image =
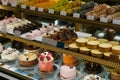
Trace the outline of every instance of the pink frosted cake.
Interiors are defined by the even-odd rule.
[[[29,33],[26,33],[25,37],[28,39],[32,40],[36,37],[35,36],[32,32],[27,32]]]
[[[41,29],[40,27],[40,31],[43,33],[41,34],[46,33],[48,32],[47,27],[43,27]]]
[[[62,67],[61,65],[60,72],[60,78],[63,80],[70,80],[76,78],[77,74],[76,68],[73,66],[74,67],[70,66],[63,65]]]
[[[13,15],[10,17],[10,21],[14,22],[15,20],[16,22],[17,17],[16,19],[15,15]]]
[[[36,36],[40,36],[41,35],[41,31],[38,29],[35,30],[31,32]]]
[[[39,57],[39,70],[43,72],[49,72],[53,71],[53,60],[54,60],[51,54],[52,53],[46,52],[42,53],[41,53]]]
[[[53,25],[51,24],[50,23],[47,27],[48,31],[52,31],[53,29]]]

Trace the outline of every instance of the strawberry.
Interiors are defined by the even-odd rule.
[[[51,58],[48,54],[46,57],[46,58],[48,61],[52,59]]]

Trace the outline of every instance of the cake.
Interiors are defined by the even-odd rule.
[[[97,39],[97,41],[101,43],[105,43],[109,41],[106,39]]]
[[[3,50],[3,46],[0,42],[0,54]]]
[[[74,57],[70,55],[64,54],[63,55],[63,64],[66,65],[71,66],[75,66],[79,63],[77,63],[77,59]]]
[[[112,44],[108,43],[101,43],[103,44],[99,44],[99,51],[104,52],[110,52],[112,47]]]
[[[90,49],[89,49],[86,47],[80,47],[79,49],[81,54],[82,53],[88,55],[90,55]]]
[[[84,37],[90,41],[93,41],[97,39],[96,37],[91,36],[89,37]]]
[[[113,70],[112,72],[111,70],[111,80],[120,80],[120,72],[118,71]]]
[[[35,38],[35,34],[31,32],[29,32],[25,34],[26,39],[33,40]]]
[[[2,51],[1,56],[2,59],[7,60],[14,60],[18,58],[20,52],[13,48],[8,47],[7,49]]]
[[[18,58],[18,62],[20,66],[28,67],[33,66],[36,64],[37,64],[38,60],[37,59],[37,55],[33,53],[25,53],[21,54]]]
[[[41,31],[38,29],[35,30],[31,32],[36,36],[41,36]]]
[[[113,52],[107,52],[103,53],[103,55],[104,59],[109,60],[112,53]]]
[[[48,32],[47,27],[46,25],[45,27],[41,27],[40,30],[42,34],[45,33],[47,33]]]
[[[48,31],[52,31],[53,29],[53,25],[50,23],[47,27]]]
[[[90,49],[97,49],[99,44],[101,44],[97,41],[91,41],[87,42],[87,47]]]
[[[119,42],[115,41],[109,41],[108,43],[112,44],[113,46],[118,45],[119,45]]]
[[[51,53],[47,52],[44,52],[40,54],[39,59],[39,70],[42,72],[52,72],[54,68],[53,67],[53,62],[54,58],[53,58]]]
[[[79,47],[85,47],[87,45],[88,39],[82,38],[78,38],[80,39],[76,39],[76,42]]]
[[[100,64],[91,62],[87,62],[85,65],[84,71],[89,74],[97,74],[102,72],[103,70],[102,66]]]
[[[73,66],[68,66],[64,65],[60,67],[60,76],[61,80],[74,80],[72,79],[76,78],[77,74],[76,68]]]
[[[102,78],[100,76],[91,74],[86,76],[85,75],[84,80],[102,80]]]
[[[79,47],[75,44],[77,43],[71,43],[73,44],[69,44],[68,48],[69,46],[69,50],[75,51],[78,52],[79,51]]]
[[[113,46],[112,49],[112,53],[116,55],[120,55],[120,45],[116,46]]]
[[[95,50],[91,50],[91,55],[98,58],[102,58],[103,54],[103,53],[96,49]]]

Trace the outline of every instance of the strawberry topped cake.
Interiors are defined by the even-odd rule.
[[[48,52],[44,52],[40,54],[39,59],[39,70],[43,72],[49,72],[53,71],[53,59],[54,61],[52,54]]]

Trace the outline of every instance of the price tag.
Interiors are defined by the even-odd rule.
[[[42,8],[38,8],[39,13],[40,12],[43,12],[44,9]]]
[[[2,33],[6,34],[7,32],[7,31],[6,27],[2,27],[1,30]]]
[[[48,12],[49,13],[54,14],[54,10],[53,9],[49,9]]]
[[[50,39],[50,45],[55,46],[57,46],[57,41],[52,39]]]
[[[120,25],[120,20],[113,19],[112,22],[114,24]]]
[[[21,31],[15,31],[14,36],[20,37],[19,36],[21,35]]]
[[[87,18],[87,20],[94,20],[94,16],[88,15]]]
[[[101,17],[100,20],[100,22],[104,22],[107,23],[108,22],[108,18],[105,18]]]
[[[59,42],[58,40],[57,45],[57,47],[60,48],[64,48],[64,44],[65,45],[63,42]]]
[[[11,3],[12,8],[13,7],[16,7],[17,5],[17,3]]]
[[[7,1],[3,1],[2,4],[3,5],[7,5],[9,3]]]
[[[65,11],[60,11],[60,15],[66,16],[67,14],[67,12]]]
[[[26,5],[21,5],[22,10],[23,9],[26,9]]]
[[[34,6],[30,6],[30,10],[35,10],[35,7]]]
[[[78,13],[73,13],[73,17],[76,18],[80,18],[80,14]]]

